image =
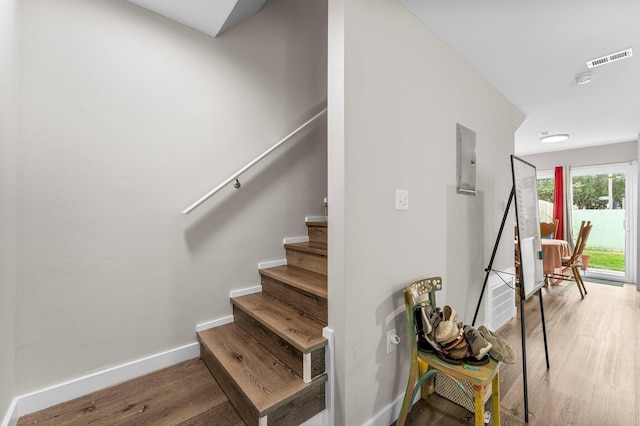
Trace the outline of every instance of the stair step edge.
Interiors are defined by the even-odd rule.
[[[327,257],[327,244],[323,243],[310,241],[311,242],[290,243],[284,244],[285,249],[290,249],[298,251],[311,253]]]
[[[258,293],[230,299],[232,303],[263,326],[290,344],[301,353],[310,353],[327,345],[327,339],[322,334],[323,325],[315,319],[308,316],[294,307],[274,298]],[[300,324],[296,327],[288,323],[287,318],[295,317],[295,322]]]
[[[274,267],[261,269],[260,268],[259,273],[301,290],[324,299],[328,299],[327,284],[327,276],[301,268],[288,265]],[[310,281],[316,283],[321,282],[322,284],[315,285],[309,283]]]

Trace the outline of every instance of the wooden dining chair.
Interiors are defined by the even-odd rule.
[[[552,222],[540,222],[540,234],[542,238],[546,238],[551,237],[551,239],[556,239],[559,220],[556,219]]]
[[[435,306],[435,292],[442,289],[442,277],[433,277],[419,280],[408,285],[404,292],[405,311],[408,330],[410,354],[410,373],[401,410],[396,425],[404,426],[408,415],[418,391],[422,390],[421,394],[423,399],[428,399],[431,379],[437,374],[447,376],[456,383],[460,389],[465,389],[464,382],[472,384],[474,392],[473,396],[467,395],[474,405],[475,417],[475,426],[484,426],[484,397],[490,385],[492,389],[492,414],[494,426],[500,426],[499,368],[499,363],[492,359],[485,365],[468,368],[463,365],[454,365],[440,359],[435,353],[421,351],[418,345],[418,330],[416,326],[415,315],[416,311],[427,305]]]
[[[576,240],[574,249],[571,255],[562,258],[562,274],[555,274],[549,275],[549,278],[567,280],[574,280],[578,287],[582,300],[587,293],[587,291],[582,278],[580,270],[582,267],[582,255],[593,226],[590,221],[582,221]],[[570,270],[573,277],[568,274]]]
[[[567,271],[570,269],[576,282],[582,298],[582,300],[587,293],[587,291],[582,278],[580,270],[582,266],[582,254],[587,243],[593,226],[590,221],[582,221],[580,229],[576,241],[575,248],[571,256],[562,259],[563,270]]]

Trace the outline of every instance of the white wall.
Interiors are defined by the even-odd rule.
[[[440,304],[452,304],[462,319],[470,324],[484,277],[484,268],[488,262],[511,186],[509,154],[513,152],[513,135],[524,116],[450,49],[421,24],[400,3],[383,0],[330,0],[329,83],[329,190],[331,207],[329,213],[329,322],[336,335],[336,425],[361,425],[378,414],[404,392],[409,365],[404,315],[395,310],[403,306],[402,290],[411,280],[434,275],[443,275],[445,290],[438,296]],[[456,194],[456,122],[477,132],[478,197]],[[495,269],[507,269],[513,264],[511,234],[506,233],[494,264]],[[395,327],[404,341],[397,351],[387,356],[384,335]],[[396,188],[409,190],[409,211],[394,211],[394,192]],[[389,424],[396,419],[389,417],[379,422]],[[340,95],[342,78],[344,82],[344,95]]]
[[[13,0],[0,2],[0,422],[14,397],[15,342],[15,304],[16,260],[15,248],[16,244],[16,163],[17,124],[16,103],[16,13],[17,2]]]
[[[24,0],[19,3],[19,53],[18,248],[18,280],[16,310],[16,394],[20,394],[195,341],[195,324],[230,315],[229,291],[259,284],[257,262],[283,258],[282,237],[305,235],[304,216],[322,214],[326,190],[326,130],[324,121],[289,147],[277,152],[243,178],[241,191],[229,188],[187,217],[180,211],[321,109],[326,99],[326,3],[309,0],[270,0],[257,15],[215,39],[125,2],[69,0]]]
[[[637,141],[628,142],[591,147],[561,151],[557,151],[532,155],[520,156],[525,160],[536,166],[537,170],[552,170],[557,166],[567,166],[576,167],[626,162],[638,159],[638,146]]]

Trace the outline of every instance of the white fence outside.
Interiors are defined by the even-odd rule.
[[[573,233],[574,239],[579,230],[581,221],[592,221],[593,228],[588,241],[587,248],[592,249],[614,251],[625,251],[625,235],[624,222],[626,213],[625,209],[576,210],[573,210]],[[540,220],[543,222],[553,222],[553,203],[541,200],[539,200],[539,206]]]
[[[623,209],[616,209],[612,210],[573,210],[573,231],[575,236],[578,233],[581,221],[591,221],[593,227],[587,245],[588,249],[619,251],[625,251],[625,236],[624,223],[626,211]]]

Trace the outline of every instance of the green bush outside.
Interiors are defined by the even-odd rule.
[[[614,251],[588,250],[586,248],[582,253],[591,255],[588,266],[589,268],[618,271],[625,271],[625,257],[624,252]]]

